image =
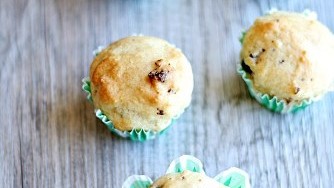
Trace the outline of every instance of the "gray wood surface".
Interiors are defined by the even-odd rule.
[[[207,174],[212,176],[229,167],[236,166],[248,171],[254,188],[275,188],[279,187],[306,188],[332,188],[334,177],[334,94],[328,95],[302,112],[291,115],[281,115],[272,113],[264,109],[248,96],[244,83],[237,75],[235,69],[241,45],[237,42],[241,31],[250,26],[254,19],[272,7],[287,10],[301,11],[307,8],[317,11],[319,19],[334,32],[334,1],[326,0],[311,1],[297,0],[160,0],[0,0],[0,177],[0,187],[121,187],[122,182],[131,174],[146,174],[154,179],[163,175],[172,159],[184,154],[194,155],[203,161]],[[140,33],[164,38],[182,49],[191,62],[195,78],[195,84],[192,105],[172,127],[168,133],[153,141],[138,144],[113,136],[94,115],[92,105],[87,102],[81,88],[81,79],[87,75],[92,58],[92,52],[99,44],[106,44],[134,33]]]

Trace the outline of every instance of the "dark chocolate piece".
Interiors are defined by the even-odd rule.
[[[157,111],[157,115],[164,115],[164,111],[159,109],[160,108],[157,108],[158,112]]]
[[[299,94],[297,93],[301,90],[300,89],[299,87],[295,87],[295,89],[294,93],[297,94]]]
[[[244,71],[250,74],[254,73],[253,72],[248,65],[246,65],[244,61],[243,59],[241,65]]]
[[[163,83],[167,80],[169,71],[163,71],[165,70],[157,71],[159,70],[154,70],[152,71],[148,74],[148,76],[151,80],[152,79],[156,80],[160,82],[164,82]]]

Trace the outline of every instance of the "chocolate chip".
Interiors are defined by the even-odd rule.
[[[244,71],[250,74],[254,73],[253,72],[249,66],[245,64],[244,60],[243,59],[241,65]]]
[[[280,60],[279,63],[281,64],[285,62],[285,60]]]
[[[294,93],[297,94],[299,94],[297,93],[301,90],[300,89],[299,87],[295,87],[295,89]]]
[[[148,77],[152,80],[156,80],[160,82],[164,82],[163,83],[167,80],[169,71],[163,71],[165,70],[157,71],[159,70],[155,70],[151,71],[148,75]]]
[[[173,89],[169,88],[171,89],[168,89],[168,93],[171,93],[176,94],[176,93]]]
[[[185,178],[184,176],[181,177],[183,181]]]
[[[252,53],[249,54],[249,57],[253,59],[257,58],[262,54],[260,53],[264,53],[266,51],[263,47],[261,52],[260,52],[256,55],[255,55]]]
[[[157,108],[158,112],[157,111],[157,115],[164,115],[164,111],[159,109],[160,108]]]

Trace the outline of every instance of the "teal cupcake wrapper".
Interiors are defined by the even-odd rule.
[[[82,89],[86,94],[87,96],[86,97],[88,101],[92,103],[93,101],[91,93],[90,81],[89,78],[86,78],[82,79]]]
[[[252,187],[250,185],[249,175],[244,171],[240,169],[235,167],[232,167],[227,170],[224,171],[217,175],[214,179],[217,181],[230,188],[248,188]]]
[[[319,98],[310,98],[312,99],[303,100],[299,102],[288,102],[284,100],[280,99],[275,96],[271,96],[267,94],[264,94],[254,89],[252,80],[250,79],[251,75],[245,71],[242,67],[240,63],[239,63],[237,68],[237,72],[242,78],[246,84],[246,85],[251,96],[257,100],[261,105],[274,112],[283,113],[288,113],[292,112],[293,113],[301,110],[308,106],[312,103],[317,100],[319,100]]]
[[[128,177],[124,183],[123,182],[122,188],[149,188],[153,183],[153,181],[148,176],[142,175],[135,175]]]
[[[93,51],[93,55],[96,57],[103,49],[105,49],[106,46],[104,45],[99,45],[101,46],[97,46],[99,47]]]
[[[99,109],[95,109],[95,113],[96,117],[102,121],[108,128],[109,130],[119,136],[124,138],[128,138],[134,141],[144,141],[153,139],[162,134],[166,132],[169,128],[179,116],[175,117],[172,119],[170,124],[163,130],[158,132],[150,130],[138,129],[133,129],[130,131],[122,131],[115,128],[111,120]],[[87,98],[92,104],[93,102],[91,91],[90,82],[89,78],[85,78],[82,81],[83,83],[82,87],[83,91],[87,94]]]
[[[181,173],[186,170],[203,174],[205,174],[202,162],[198,159],[192,156],[188,155],[185,155],[173,160],[169,166],[166,172],[166,174],[173,173]]]
[[[244,40],[244,39],[247,32],[248,31],[242,31],[241,36],[239,37],[239,41],[242,45]]]
[[[250,188],[250,182],[249,175],[244,171],[237,168],[233,167],[229,169],[220,173],[214,178],[215,180],[228,188]],[[199,173],[205,174],[202,162],[198,159],[192,156],[188,155],[184,155],[172,161],[166,173],[166,174],[171,173],[181,173],[186,170]],[[123,184],[122,188],[148,188],[154,183],[148,176],[142,175],[134,175],[127,178]]]

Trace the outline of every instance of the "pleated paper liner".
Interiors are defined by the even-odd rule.
[[[242,170],[234,167],[229,169],[218,174],[214,179],[223,185],[228,188],[250,188],[250,182],[248,174]],[[181,173],[186,170],[192,171],[193,172],[205,174],[203,167],[203,165],[200,160],[192,156],[188,155],[184,155],[176,159],[172,162],[167,170],[166,174],[173,173]],[[127,178],[123,184],[122,188],[148,188],[154,183],[148,176],[142,175],[134,175]]]

